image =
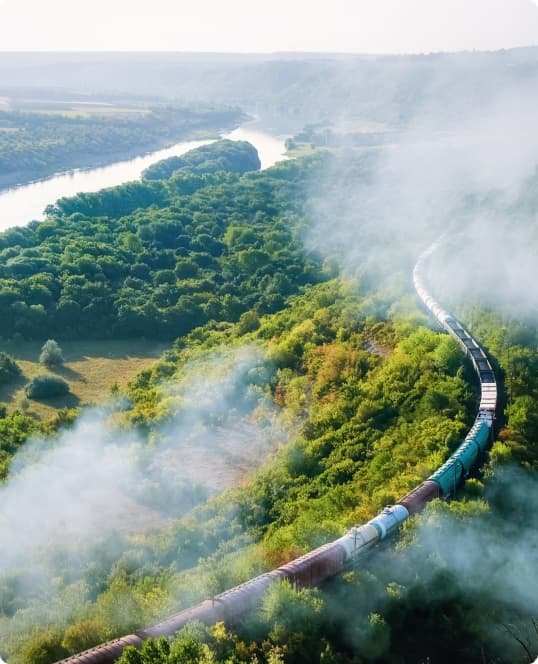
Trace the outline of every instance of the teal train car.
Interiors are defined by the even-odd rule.
[[[441,467],[432,475],[428,479],[439,484],[443,497],[454,493],[457,487],[467,474],[475,463],[479,455],[487,448],[490,435],[490,426],[488,421],[477,419],[464,441]]]

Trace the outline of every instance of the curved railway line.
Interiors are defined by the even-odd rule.
[[[103,644],[63,660],[61,664],[109,664],[116,660],[128,644],[139,648],[147,638],[173,635],[190,621],[196,620],[209,625],[219,621],[232,623],[258,605],[268,587],[276,581],[287,580],[296,588],[312,587],[341,572],[354,562],[366,551],[398,529],[407,518],[423,509],[427,502],[439,497],[446,498],[454,493],[489,445],[497,406],[497,383],[492,366],[481,346],[454,316],[444,309],[428,292],[423,275],[425,262],[438,247],[438,240],[419,257],[413,272],[414,286],[420,299],[444,330],[456,340],[472,363],[480,382],[481,394],[478,412],[472,427],[462,443],[441,467],[425,481],[405,495],[394,505],[385,507],[378,515],[365,524],[351,528],[344,536],[312,551],[270,572],[260,575],[195,606],[177,613],[165,620],[140,630],[135,633]]]

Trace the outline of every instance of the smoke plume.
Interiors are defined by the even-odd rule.
[[[374,147],[351,148],[356,135],[351,136],[348,150],[340,149],[338,158],[331,159],[322,181],[311,182],[311,225],[306,235],[308,245],[339,263],[347,273],[370,275],[376,288],[401,283],[411,288],[410,271],[421,250],[444,231],[449,238],[461,233],[458,242],[452,243],[437,268],[445,277],[439,285],[438,299],[461,297],[471,284],[473,294],[494,294],[500,305],[514,305],[514,299],[523,310],[532,311],[536,309],[536,298],[530,287],[538,279],[537,246],[535,223],[538,198],[538,135],[534,129],[538,95],[534,89],[527,89],[516,67],[512,79],[506,80],[506,69],[502,71],[503,83],[481,106],[471,97],[468,105],[459,97],[449,109],[438,101],[447,97],[446,87],[452,82],[445,80],[441,59],[427,90],[421,90],[421,104],[410,104],[409,119],[391,128],[390,139]],[[484,71],[493,90],[495,73]]]
[[[90,579],[106,579],[123,553],[133,548],[133,538],[174,523],[198,504],[238,481],[265,459],[287,435],[277,413],[261,389],[272,369],[261,351],[254,346],[214,352],[186,365],[179,376],[159,386],[163,393],[161,418],[147,440],[133,430],[123,430],[111,424],[114,408],[86,410],[74,426],[54,438],[29,441],[13,461],[9,478],[0,489],[2,508],[0,519],[0,641],[12,632],[74,617],[99,588]],[[186,563],[178,559],[178,570]]]

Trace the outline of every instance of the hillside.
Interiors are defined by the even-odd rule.
[[[64,99],[66,91],[77,91],[78,95],[100,95],[104,101],[114,104],[120,99],[150,101],[156,97],[190,103],[217,103],[236,106],[261,116],[269,127],[279,127],[285,131],[298,131],[307,123],[331,121],[336,124],[346,121],[381,123],[391,125],[404,124],[430,110],[437,110],[436,127],[455,121],[472,108],[483,109],[494,102],[502,91],[514,96],[533,89],[537,75],[536,48],[521,48],[489,52],[470,52],[418,55],[357,55],[282,53],[259,55],[156,53],[0,54],[0,95],[13,99],[14,104],[29,97],[54,101]],[[527,5],[526,11],[536,17],[536,9],[525,0],[518,0],[518,5]]]

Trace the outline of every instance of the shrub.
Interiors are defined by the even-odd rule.
[[[0,385],[8,382],[21,374],[21,369],[17,364],[10,356],[3,352],[0,352]]]
[[[50,339],[45,342],[40,353],[39,362],[44,365],[49,367],[63,364],[64,360],[61,348],[55,340]]]
[[[61,396],[65,395],[69,393],[69,387],[66,381],[56,376],[48,375],[40,375],[32,379],[25,388],[25,392],[28,398],[39,399]]]
[[[253,311],[247,311],[241,315],[238,326],[238,334],[243,335],[256,330],[260,327],[260,321],[258,315]]]

